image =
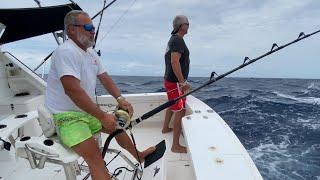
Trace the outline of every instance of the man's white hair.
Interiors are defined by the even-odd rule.
[[[88,14],[86,12],[79,10],[73,10],[69,12],[68,12],[65,17],[64,20],[64,25],[65,33],[69,34],[68,33],[68,26],[73,24],[77,24],[79,23],[77,19],[77,16],[81,14],[86,16],[90,18]]]
[[[172,33],[170,34],[174,34],[178,32],[180,27],[185,21],[185,20],[189,21],[188,20],[187,16],[183,15],[177,15],[174,19],[172,23],[173,29]]]

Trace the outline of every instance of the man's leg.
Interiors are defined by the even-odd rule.
[[[138,157],[133,143],[129,137],[127,133],[123,132],[119,134],[115,137],[115,138],[117,142],[120,146],[128,151],[131,155],[135,157],[136,160],[138,160]],[[152,146],[141,152],[139,150],[138,153],[139,157],[141,161],[144,161],[144,158],[148,155],[155,151],[156,148],[153,146]],[[107,131],[103,127],[102,132],[109,134],[111,133]]]
[[[169,128],[169,124],[173,114],[173,111],[169,108],[166,109],[164,124],[163,123],[162,133],[167,133],[172,131],[172,128]]]
[[[111,180],[111,179],[105,167],[104,160],[102,159],[101,152],[99,149],[98,144],[95,139],[92,137],[88,139],[72,147],[72,148],[78,155],[82,156],[88,165],[91,174],[92,180]]]
[[[181,121],[182,123],[182,118],[185,114],[185,109],[182,109],[182,110],[175,112],[174,122],[173,133],[173,141],[171,150],[172,152],[181,153],[187,153],[187,151],[186,147],[180,145],[179,140],[182,128]]]
[[[97,131],[97,132],[101,129],[101,125],[99,121],[93,117],[85,113],[79,112],[65,112],[54,115],[55,123],[57,126],[57,131],[60,139],[63,144],[71,148],[79,155],[84,158],[89,167],[90,172],[93,180],[110,180],[110,177],[105,167],[97,141],[92,136],[92,131],[90,127]]]

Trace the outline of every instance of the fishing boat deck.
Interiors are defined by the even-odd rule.
[[[167,144],[167,148],[164,157],[165,177],[164,179],[170,180],[181,179],[190,180],[195,179],[194,176],[191,163],[188,154],[172,153],[170,149],[172,142],[172,132],[165,134],[161,133],[162,122],[153,121],[151,122],[146,122],[137,126],[132,131],[137,144],[138,149],[141,150],[153,145],[155,145],[164,139],[165,139]],[[0,157],[6,157],[6,162],[3,158],[0,162],[0,166],[1,172],[0,179],[7,180],[27,179],[40,180],[46,179],[49,180],[58,180],[65,179],[64,171],[62,166],[48,163],[45,164],[45,168],[41,170],[37,169],[31,170],[29,163],[27,160],[19,158],[15,160],[14,149],[15,148],[11,148],[11,152],[9,153],[6,151],[0,151]],[[128,166],[125,161],[118,157],[107,167],[111,172],[118,167],[123,166]],[[114,139],[110,146],[110,148],[122,150],[123,153],[133,160],[133,157],[129,155],[129,153],[119,147]],[[131,178],[131,172],[123,171],[117,178],[122,180],[126,180]],[[107,154],[105,159],[107,164],[114,155],[115,154]],[[82,172],[82,175],[77,177],[77,179],[81,179],[87,174]],[[107,137],[107,135],[102,134],[102,143]],[[84,161],[80,158],[78,162],[80,163]],[[181,141],[182,145],[184,141],[182,136]],[[1,154],[2,153],[6,153],[8,155]]]
[[[188,147],[188,154],[171,153],[172,137],[172,132],[165,134],[161,133],[164,117],[164,110],[135,126],[132,130],[138,149],[142,150],[155,145],[166,139],[166,151],[162,159],[156,162],[156,168],[160,167],[159,176],[161,180],[168,180],[185,179],[183,180],[204,179],[263,179],[250,157],[241,143],[234,134],[230,128],[217,113],[204,103],[193,96],[189,96],[187,102],[187,116],[183,118],[183,128],[184,136],[180,136],[180,143]],[[1,172],[0,179],[10,180],[27,178],[28,179],[46,179],[50,180],[59,179],[65,179],[64,168],[60,165],[55,165],[47,162],[42,170],[37,169],[31,170],[29,164],[26,160],[19,158],[15,159],[14,148],[12,148],[10,153],[4,150],[0,151],[0,166]],[[135,111],[134,119],[166,102],[166,97],[165,93],[145,93],[143,94],[134,94],[126,95],[126,98],[131,102],[134,107]],[[104,111],[113,111],[116,105],[116,101],[110,96],[99,96],[97,102]],[[122,158],[118,157],[108,165],[108,170],[113,173],[116,168],[123,166],[132,169]],[[108,148],[120,150],[135,163],[136,163],[131,155],[123,149],[113,140]],[[118,179],[125,180],[131,179],[132,173],[124,170],[117,176]],[[146,174],[153,174],[157,171],[150,167],[145,169]],[[105,160],[108,163],[116,154],[107,154]],[[108,135],[102,134],[102,141],[103,143]],[[77,179],[81,179],[87,174],[83,172]],[[79,158],[78,163],[83,163],[83,159]],[[143,178],[147,180],[152,178]]]

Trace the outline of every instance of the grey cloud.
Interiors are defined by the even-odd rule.
[[[191,75],[205,75],[216,69],[221,72],[227,71],[240,63],[245,56],[254,57],[269,50],[273,41],[282,44],[295,39],[300,31],[310,32],[320,28],[320,1],[314,0],[225,0],[176,0],[172,1],[156,0],[141,0],[118,1],[106,11],[100,31],[98,48],[102,50],[105,59],[105,65],[119,66],[122,72],[112,69],[112,73],[135,75],[130,73],[134,72],[145,73],[144,75],[163,75],[163,57],[167,42],[170,36],[172,18],[177,14],[186,14],[190,21],[190,29],[189,34],[185,36],[185,40],[189,47],[191,54]],[[277,55],[272,56],[266,60],[236,74],[240,76],[279,77],[295,77],[295,71],[301,69],[306,78],[320,77],[320,72],[315,69],[315,63],[319,66],[315,60],[319,37],[314,40],[306,40],[292,50],[288,49]],[[81,7],[92,15],[102,7],[102,0],[94,1],[78,1]],[[26,5],[27,1],[9,1],[17,6]],[[123,13],[134,3],[125,16],[115,25],[114,24]],[[288,66],[286,75],[279,66]],[[42,4],[49,4],[53,1],[45,0]],[[298,62],[299,58],[304,58],[304,63]],[[68,1],[55,1],[55,3],[66,2]],[[101,41],[102,36],[106,37]],[[43,39],[40,43],[45,43]]]

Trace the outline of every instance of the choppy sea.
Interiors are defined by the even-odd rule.
[[[265,180],[320,180],[320,80],[296,79],[272,79],[250,78],[225,78],[218,82],[205,88],[194,94],[195,96],[203,101],[215,110],[227,123],[238,137],[249,153]],[[124,93],[163,92],[163,77],[112,76],[114,80]],[[195,77],[189,79],[193,87],[199,86],[208,79]],[[107,94],[99,83],[97,87],[97,94]]]

